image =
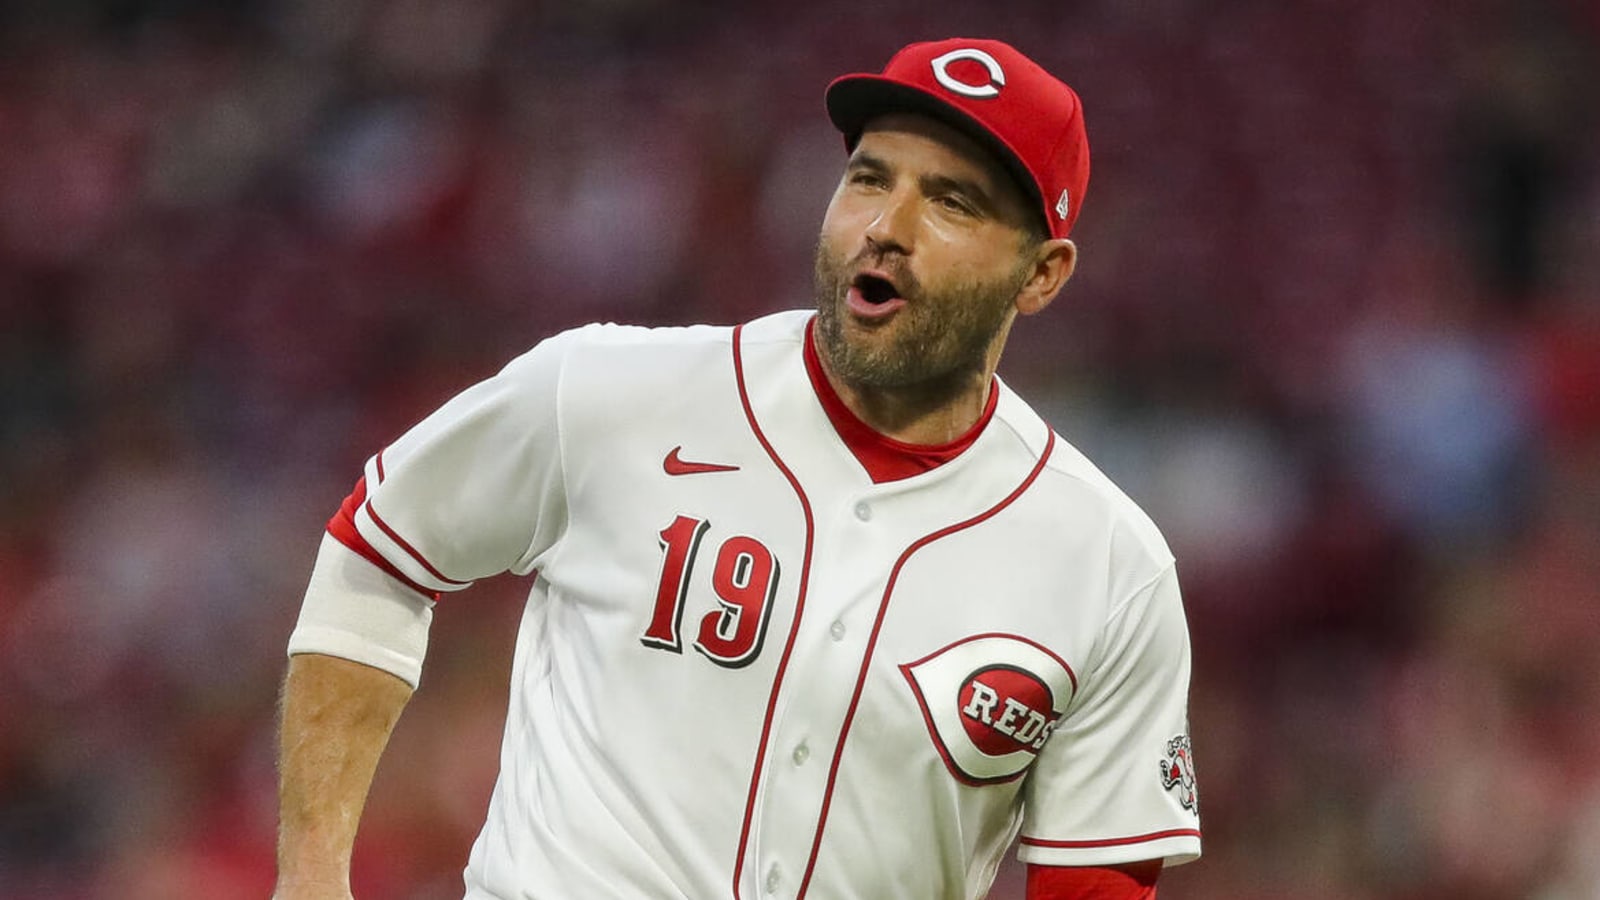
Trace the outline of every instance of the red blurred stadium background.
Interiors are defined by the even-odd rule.
[[[1197,654],[1192,710],[1207,855],[1164,878],[1162,896],[1192,900],[1575,900],[1600,896],[1600,243],[1600,9],[1590,0],[1101,0],[954,5],[888,0],[775,5],[655,0],[233,0],[36,0],[0,5],[0,895],[13,899],[265,897],[272,885],[274,705],[284,646],[321,529],[372,451],[422,413],[546,334],[586,320],[734,322],[781,306],[808,305],[811,242],[844,154],[821,109],[821,89],[835,73],[878,67],[900,43],[967,33],[1010,39],[1077,87],[1085,100],[1095,171],[1078,231],[1081,271],[1054,309],[1020,325],[1001,371],[1162,523],[1180,560]],[[358,897],[459,897],[459,872],[494,778],[510,644],[523,586],[506,578],[441,602],[428,672],[383,764],[357,852]],[[990,897],[1018,900],[1018,868],[1009,864]]]

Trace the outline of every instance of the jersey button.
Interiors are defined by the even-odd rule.
[[[802,742],[794,748],[792,755],[793,762],[797,766],[803,765],[809,757],[810,752],[806,743]]]
[[[778,887],[780,882],[780,874],[777,864],[773,864],[769,868],[765,881],[765,889],[767,893],[776,893]]]
[[[846,627],[842,621],[837,620],[832,623],[829,629],[830,635],[834,641],[838,641],[842,640],[846,633]]]
[[[870,520],[872,512],[870,504],[867,501],[863,500],[856,503],[854,507],[854,514],[859,520],[864,522]]]

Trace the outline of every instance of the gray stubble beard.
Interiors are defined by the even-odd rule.
[[[1002,283],[957,283],[942,291],[929,292],[913,282],[901,287],[909,287],[908,305],[898,314],[912,321],[899,323],[899,332],[887,347],[875,348],[853,344],[846,338],[843,307],[850,280],[846,273],[847,266],[834,261],[819,240],[814,257],[814,288],[817,307],[816,334],[818,350],[836,376],[851,384],[869,388],[899,388],[924,387],[936,390],[943,384],[956,384],[965,376],[983,368],[990,345],[1007,320],[1012,304],[1028,276],[1028,266],[1021,265]]]

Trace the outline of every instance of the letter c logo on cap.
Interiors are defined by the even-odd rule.
[[[963,48],[948,52],[932,60],[931,64],[936,80],[945,88],[956,93],[975,98],[991,98],[997,96],[1005,83],[1005,74],[999,63],[989,54],[976,48]],[[959,60],[972,60],[981,64],[987,69],[990,79],[987,83],[976,85],[961,81],[948,73],[948,65]]]

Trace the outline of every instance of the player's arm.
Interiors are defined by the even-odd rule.
[[[1162,865],[1160,859],[1106,867],[1080,867],[1028,865],[1026,900],[1155,900],[1156,884]]]
[[[435,603],[440,593],[467,588],[475,580],[510,570],[524,574],[565,525],[556,398],[565,351],[575,339],[569,334],[545,341],[495,376],[463,391],[366,462],[362,479],[328,525],[288,648],[290,657],[280,734],[279,898],[346,898],[352,846],[373,775],[394,724],[420,680]]]
[[[331,535],[324,537],[289,644],[290,658],[283,691],[279,738],[279,795],[278,900],[319,900],[350,897],[348,881],[354,839],[375,770],[395,724],[420,678],[434,601],[407,586]]]
[[[412,694],[412,686],[392,673],[337,657],[308,653],[291,657],[283,692],[279,750],[280,790],[277,900],[317,900],[350,897],[349,874],[354,837],[377,764],[397,719]]]

